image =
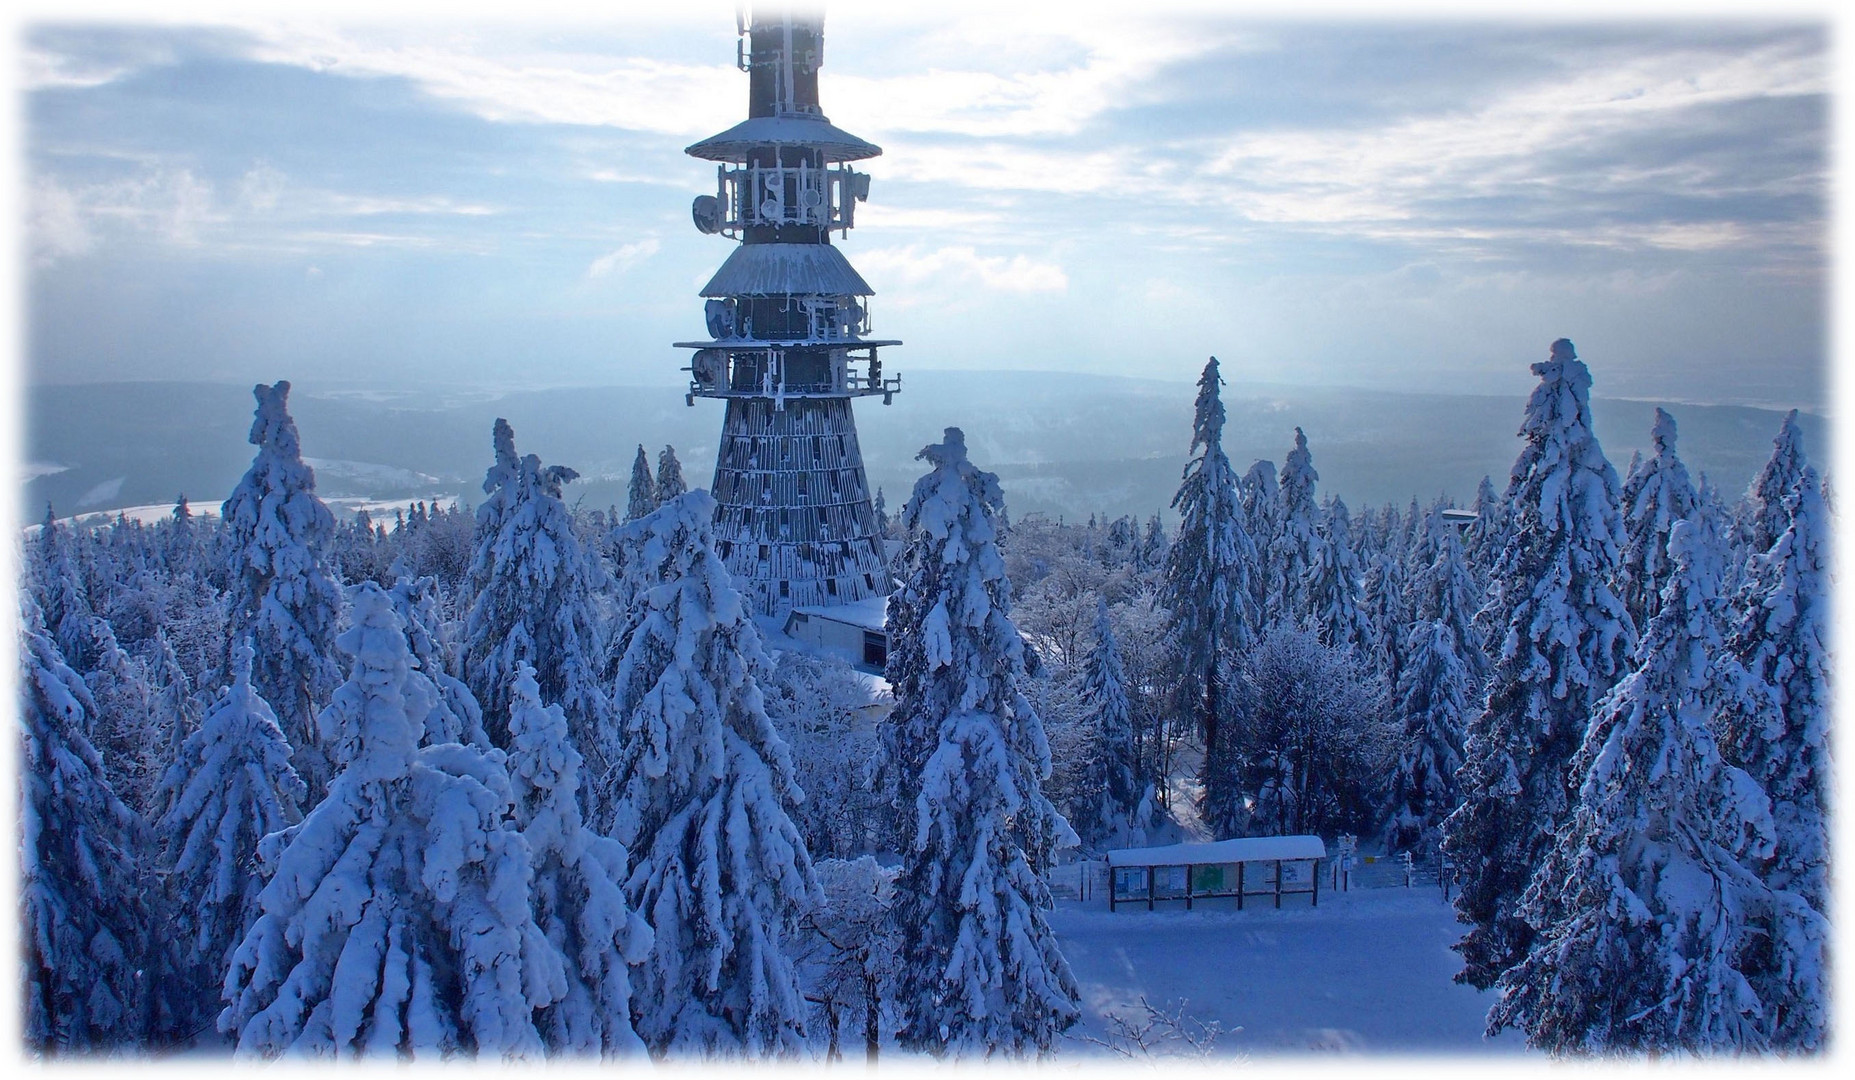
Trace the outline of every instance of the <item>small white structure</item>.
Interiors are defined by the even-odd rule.
[[[785,635],[816,650],[839,656],[860,669],[880,673],[886,664],[888,647],[886,630],[887,596],[878,596],[833,606],[804,606],[792,608],[782,628]]]
[[[1107,860],[1111,872],[1110,910],[1125,902],[1144,903],[1149,912],[1160,902],[1181,900],[1189,911],[1196,900],[1234,897],[1238,911],[1243,909],[1245,896],[1271,896],[1279,909],[1283,895],[1311,895],[1313,905],[1318,905],[1319,882],[1318,865],[1327,856],[1323,841],[1315,835],[1297,835],[1243,838],[1211,842],[1108,851]]]

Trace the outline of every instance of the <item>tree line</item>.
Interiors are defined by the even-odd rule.
[[[712,546],[710,496],[686,488],[673,449],[637,456],[627,510],[581,512],[564,501],[573,470],[518,453],[508,424],[496,422],[481,504],[337,521],[316,496],[281,384],[257,387],[253,466],[216,518],[191,514],[76,531],[51,517],[29,541],[22,594],[27,1038],[37,1051],[225,1047],[252,1054],[836,1056],[847,1030],[866,1045],[954,1055],[1047,1052],[1079,1013],[1078,990],[1044,918],[1056,855],[1195,834],[1355,833],[1392,851],[1444,852],[1461,887],[1463,980],[1500,991],[1489,1020],[1554,1051],[1819,1048],[1826,1028],[1827,496],[1788,417],[1764,472],[1733,506],[1679,462],[1673,418],[1658,410],[1653,449],[1619,480],[1589,431],[1588,370],[1558,342],[1524,415],[1524,447],[1503,493],[1485,478],[1465,524],[1448,499],[1350,511],[1318,490],[1312,450],[1300,430],[1281,468],[1259,461],[1240,477],[1223,454],[1217,361],[1206,365],[1171,536],[1159,521],[1010,522],[996,477],[971,463],[958,428],[921,453],[927,471],[895,517],[886,695],[841,661],[768,646]]]

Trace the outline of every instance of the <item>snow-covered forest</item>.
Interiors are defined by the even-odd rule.
[[[1675,415],[1657,412],[1652,447],[1618,474],[1592,433],[1589,371],[1563,339],[1537,365],[1513,470],[1468,496],[1354,508],[1320,491],[1319,450],[1295,428],[1276,461],[1229,461],[1217,360],[1199,380],[1188,464],[1165,519],[1011,520],[1008,495],[954,427],[920,454],[922,478],[887,523],[893,557],[884,679],[803,649],[751,613],[714,550],[709,493],[688,487],[673,448],[639,449],[625,508],[573,508],[574,469],[522,454],[507,422],[486,433],[482,501],[338,521],[316,495],[282,383],[256,387],[252,467],[215,515],[179,502],[166,520],[74,529],[49,512],[25,537],[20,609],[24,1036],[35,1053],[718,1058],[1040,1056],[1058,1051],[1080,1008],[1077,982],[1047,919],[1056,864],[1146,842],[1307,833],[1447,862],[1462,926],[1460,981],[1493,991],[1489,1021],[1552,1053],[1817,1052],[1828,1039],[1831,492],[1787,419],[1756,478],[1691,476],[1680,457]]]

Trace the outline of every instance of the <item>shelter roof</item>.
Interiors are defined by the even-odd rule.
[[[1181,844],[1159,847],[1113,850],[1106,853],[1109,866],[1139,866],[1202,865],[1258,861],[1323,859],[1326,855],[1324,843],[1317,835],[1290,835],[1240,838],[1213,842]]]

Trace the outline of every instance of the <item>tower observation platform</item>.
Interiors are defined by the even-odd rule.
[[[716,162],[716,193],[697,197],[691,211],[698,230],[739,242],[703,290],[707,338],[674,343],[693,350],[686,402],[715,397],[727,403],[714,479],[716,549],[758,612],[771,615],[799,606],[829,606],[888,594],[891,585],[858,443],[851,399],[880,395],[886,405],[900,388],[900,378],[883,374],[879,349],[902,343],[871,336],[869,299],[874,292],[830,240],[833,230],[845,237],[869,191],[869,177],[849,164],[881,154],[880,148],[835,127],[819,109],[818,72],[822,62],[822,17],[754,14],[736,59],[749,76],[748,119],[685,150],[694,157]]]

